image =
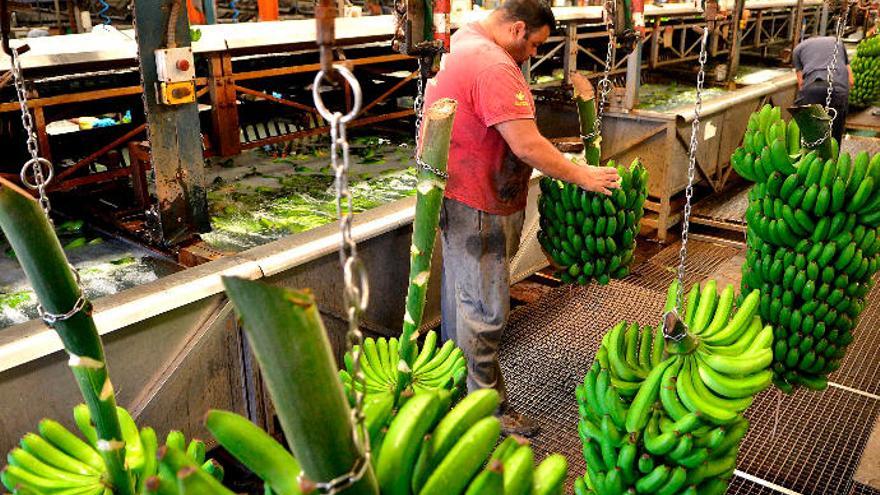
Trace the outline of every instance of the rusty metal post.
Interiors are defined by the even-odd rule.
[[[140,69],[143,83],[143,96],[151,153],[151,161],[156,181],[156,193],[158,201],[155,212],[158,223],[152,233],[156,240],[168,246],[177,246],[193,239],[198,233],[210,231],[205,184],[204,163],[197,103],[168,106],[158,103],[156,87],[158,81],[155,50],[169,46],[168,33],[173,33],[178,47],[190,46],[189,24],[185,8],[177,8],[178,17],[172,26],[169,19],[173,3],[181,0],[135,0],[134,23],[137,36]]]
[[[235,155],[241,153],[241,143],[236,89],[232,69],[231,55],[227,53],[216,53],[209,55],[208,66],[209,71],[208,84],[209,95],[211,100],[212,142],[219,156],[224,157]]]
[[[49,139],[46,127],[46,121],[44,107],[42,106],[37,106],[33,108],[34,116],[34,123],[40,150],[42,157],[52,162],[52,156]]]
[[[332,67],[334,59],[335,35],[335,19],[337,15],[337,9],[333,0],[319,0],[318,4],[315,8],[315,15],[317,31],[316,39],[319,49],[321,70],[324,72],[324,78],[332,78],[335,72]]]
[[[626,71],[626,83],[624,101],[624,107],[628,112],[638,105],[638,97],[641,80],[641,68],[643,41],[640,38],[634,45],[632,51],[627,58]]]
[[[745,0],[736,0],[732,17],[732,22],[731,41],[728,68],[727,67],[726,81],[728,85],[732,85],[739,68],[742,40],[741,29],[742,18],[745,5]]]
[[[11,57],[12,53],[10,47],[9,42],[11,35],[10,13],[8,6],[8,0],[0,0],[0,36],[2,36],[2,48],[5,53]]]
[[[564,86],[570,84],[570,74],[577,71],[578,46],[577,25],[575,22],[568,22],[565,26],[565,39],[563,81]]]
[[[804,15],[804,0],[798,0],[794,15],[793,21],[794,25],[792,31],[791,49],[793,50],[800,43],[800,36],[803,29]]]

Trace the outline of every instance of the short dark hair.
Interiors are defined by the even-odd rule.
[[[498,10],[504,13],[506,19],[512,21],[524,21],[528,32],[547,26],[552,31],[556,26],[556,19],[548,2],[541,0],[505,0]]]

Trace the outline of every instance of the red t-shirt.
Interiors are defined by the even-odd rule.
[[[449,154],[448,169],[449,176],[445,196],[479,210],[498,215],[507,215],[523,210],[526,205],[529,178],[533,169],[514,157],[500,133],[492,126],[515,119],[535,119],[535,108],[530,89],[518,65],[506,51],[489,38],[479,23],[472,23],[460,29],[452,36],[450,53],[443,55],[438,74],[428,82],[425,94],[426,107],[441,98],[452,98],[458,103],[455,115]]]

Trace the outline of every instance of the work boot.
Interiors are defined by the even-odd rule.
[[[499,417],[501,423],[502,431],[505,435],[517,435],[525,437],[534,437],[540,430],[540,426],[531,418],[511,409],[513,408],[507,408]]]

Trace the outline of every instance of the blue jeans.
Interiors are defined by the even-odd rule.
[[[495,388],[502,396],[502,410],[507,406],[506,391],[498,357],[503,331],[507,323],[510,309],[510,286],[509,261],[518,248],[524,220],[524,211],[507,216],[492,215],[447,198],[443,203],[440,220],[443,260],[441,307],[441,336],[443,340],[452,339],[463,351],[468,363],[468,391],[483,388]]]

